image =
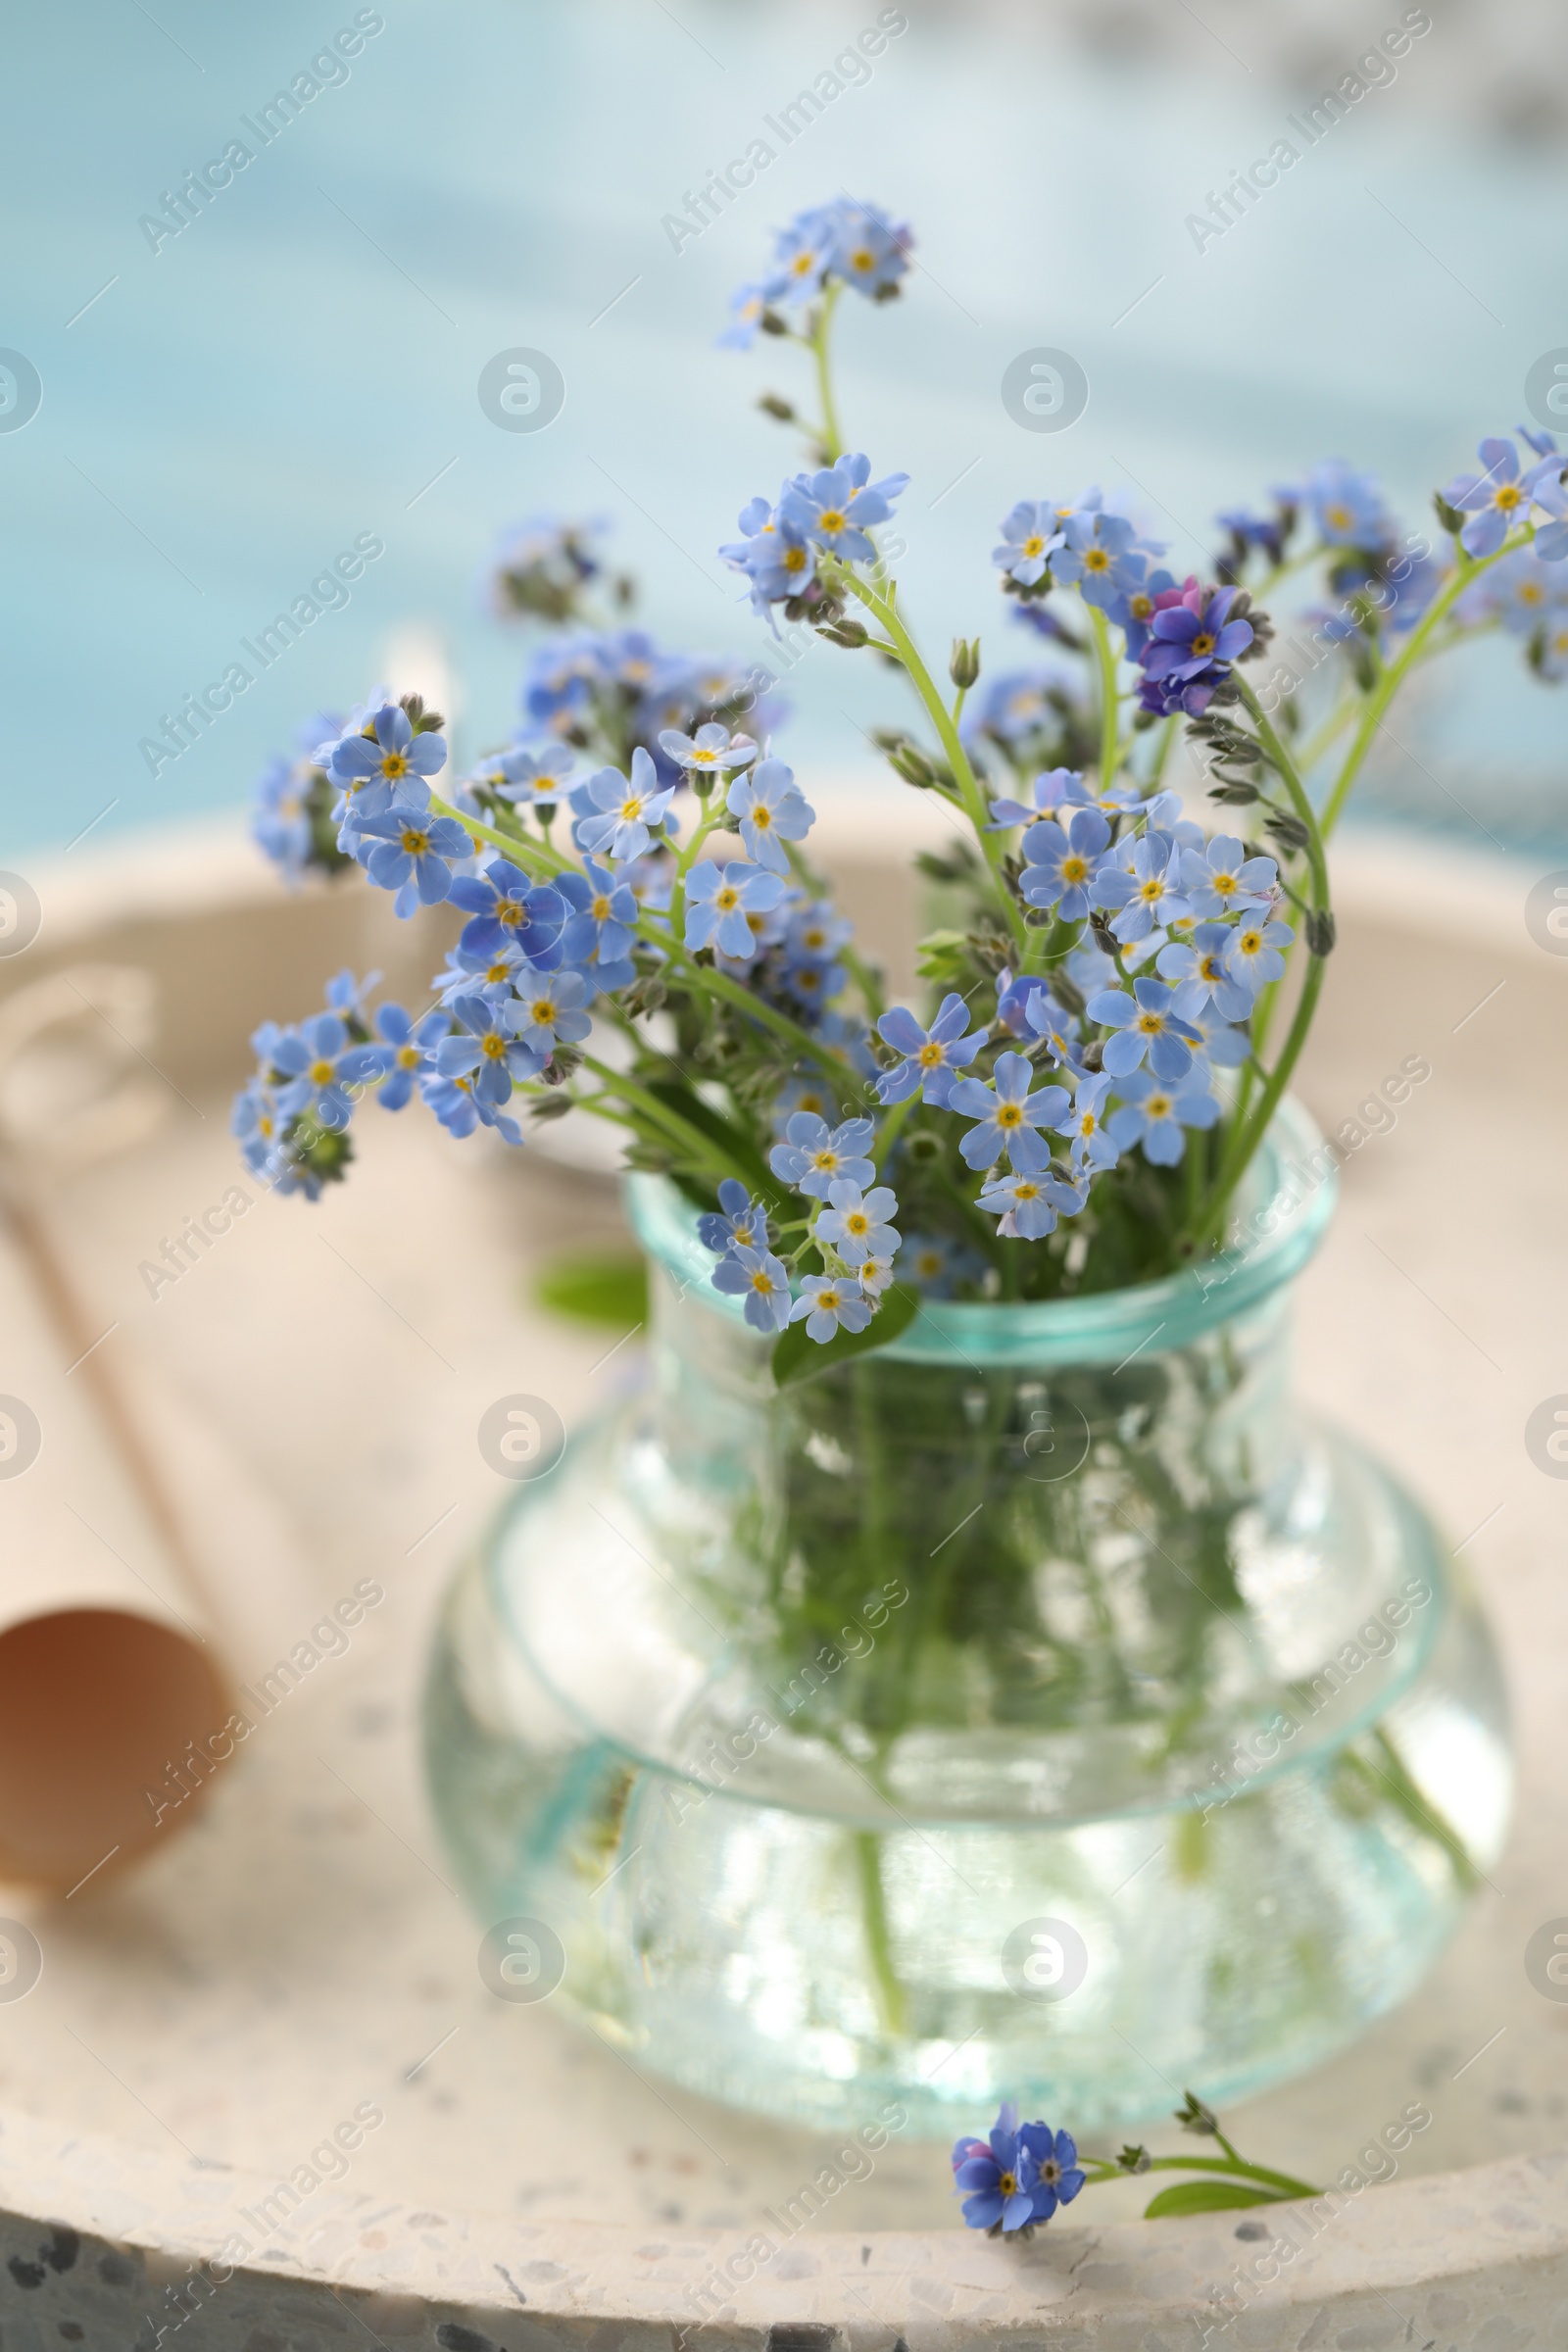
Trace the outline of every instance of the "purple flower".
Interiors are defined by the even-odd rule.
[[[1022,2126],[1019,2138],[1034,2162],[1035,2180],[1032,2192],[1035,2222],[1047,2222],[1060,2205],[1071,2202],[1086,2183],[1087,2176],[1079,2166],[1075,2139],[1064,2130],[1054,2133],[1048,2125],[1038,2122]]]
[[[925,1103],[945,1103],[954,1072],[970,1063],[987,1040],[984,1026],[967,1034],[969,1015],[963,997],[952,992],[945,997],[929,1029],[923,1029],[910,1011],[898,1005],[877,1020],[878,1034],[906,1057],[895,1068],[880,1073],[875,1082],[878,1098],[885,1105],[904,1101],[919,1087]]]
[[[1252,642],[1252,625],[1245,619],[1230,620],[1228,616],[1240,591],[1233,587],[1218,589],[1206,597],[1195,580],[1173,604],[1160,601],[1150,624],[1150,635],[1141,657],[1145,672],[1144,707],[1165,712],[1180,709],[1195,714],[1203,710],[1228,673],[1230,663]]]
[[[953,2149],[952,2162],[957,2190],[965,2193],[963,2215],[967,2227],[1011,2232],[1031,2224],[1034,2218],[1033,2187],[1035,2173],[1034,2157],[1019,2137],[1016,2105],[1004,2101],[988,2141],[961,2138]]]
[[[975,1079],[957,1079],[950,1090],[947,1107],[977,1122],[959,1144],[961,1154],[970,1168],[990,1168],[1004,1149],[1014,1170],[1037,1172],[1049,1162],[1050,1149],[1036,1130],[1052,1124],[1067,1109],[1070,1098],[1062,1087],[1049,1086],[1031,1095],[1032,1064],[1021,1054],[1006,1052],[998,1057],[992,1088]]]

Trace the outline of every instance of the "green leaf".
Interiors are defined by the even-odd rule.
[[[645,1080],[648,1092],[680,1116],[689,1125],[716,1144],[737,1171],[745,1176],[753,1193],[773,1203],[779,1197],[779,1186],[749,1136],[723,1116],[687,1085],[661,1079]]]
[[[566,1251],[549,1260],[536,1276],[531,1290],[536,1302],[556,1314],[589,1323],[627,1330],[646,1321],[648,1309],[647,1268],[642,1256],[622,1250],[589,1250]]]
[[[1216,2178],[1190,2181],[1171,2186],[1155,2195],[1145,2210],[1145,2219],[1241,2208],[1287,2200],[1281,2192]]]
[[[854,1335],[842,1328],[823,1346],[808,1338],[805,1319],[787,1326],[775,1343],[771,1361],[775,1384],[780,1389],[811,1377],[851,1357],[869,1352],[892,1342],[906,1328],[919,1310],[919,1295],[900,1284],[883,1293],[879,1308],[862,1332]]]

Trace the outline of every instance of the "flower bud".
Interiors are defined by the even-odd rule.
[[[950,664],[950,675],[955,685],[963,691],[975,685],[980,673],[980,640],[966,641],[957,637],[954,642]]]

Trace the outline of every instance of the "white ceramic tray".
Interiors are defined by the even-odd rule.
[[[154,1302],[137,1266],[235,1181],[225,1105],[255,1018],[302,1014],[339,964],[380,962],[412,987],[432,961],[365,891],[288,900],[227,831],[68,858],[32,875],[46,911],[37,945],[0,967],[0,991],[80,956],[145,963],[160,977],[169,1118],[151,1141],[71,1184],[53,1206],[74,1269],[125,1349],[181,1389],[235,1452],[234,1525],[281,1509],[278,1576],[300,1575],[314,1615],[368,1576],[386,1596],[228,1764],[205,1813],[146,1865],[49,1906],[0,1898],[39,1938],[44,1972],[25,1999],[0,2003],[0,2341],[8,2352],[70,2341],[125,2352],[185,2317],[177,2341],[264,2352],[324,2344],[666,2346],[701,2322],[717,2342],[924,2347],[989,2337],[1197,2349],[1211,2287],[1231,2285],[1235,2341],[1377,2346],[1558,2342],[1568,2269],[1568,2011],[1526,1978],[1526,1943],[1568,1906],[1566,1483],[1542,1474],[1523,1444],[1531,1409],[1568,1384],[1563,1044],[1568,963],[1533,944],[1522,914],[1533,872],[1365,839],[1342,859],[1342,935],[1301,1091],[1331,1131],[1411,1054],[1433,1075],[1349,1160],[1334,1235],[1299,1292],[1300,1392],[1369,1439],[1432,1503],[1487,1593],[1512,1680],[1522,1774],[1514,1839],[1423,1993],[1335,2063],[1235,2117],[1249,2153],[1332,2181],[1415,2100],[1434,2121],[1396,2160],[1399,2177],[1298,2223],[1299,2252],[1239,2287],[1231,2274],[1267,2256],[1243,2217],[1142,2224],[1136,2187],[1095,2192],[1028,2249],[994,2245],[957,2228],[944,2149],[895,2140],[799,2230],[776,2224],[833,2150],[667,2090],[550,2010],[495,2001],[477,1974],[478,1924],[451,1887],[420,1792],[416,1735],[420,1662],[440,1590],[501,1497],[473,1441],[484,1405],[509,1391],[549,1395],[570,1426],[635,1374],[634,1349],[546,1319],[527,1301],[528,1266],[563,1242],[619,1230],[614,1188],[573,1169],[451,1145],[423,1115],[367,1116],[357,1176],[318,1208],[267,1199]],[[862,817],[828,818],[824,851],[861,926],[902,970],[913,918]],[[252,2250],[220,2285],[199,2266],[238,2233]],[[338,2166],[328,2143],[379,2115]],[[1175,2098],[1151,2079],[1152,2132]]]

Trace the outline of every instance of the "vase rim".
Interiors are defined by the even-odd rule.
[[[1159,1353],[1185,1347],[1267,1298],[1296,1276],[1314,1253],[1332,1216],[1338,1194],[1338,1159],[1302,1102],[1289,1096],[1280,1104],[1245,1182],[1225,1250],[1175,1274],[1081,1298],[1032,1301],[926,1301],[912,1323],[878,1353],[888,1358],[934,1363],[1016,1364],[1115,1363],[1160,1339]],[[744,1326],[744,1300],[713,1290],[710,1279],[715,1259],[697,1235],[696,1212],[669,1178],[639,1171],[624,1180],[629,1215],[638,1241],[678,1283],[695,1291],[707,1308]]]

